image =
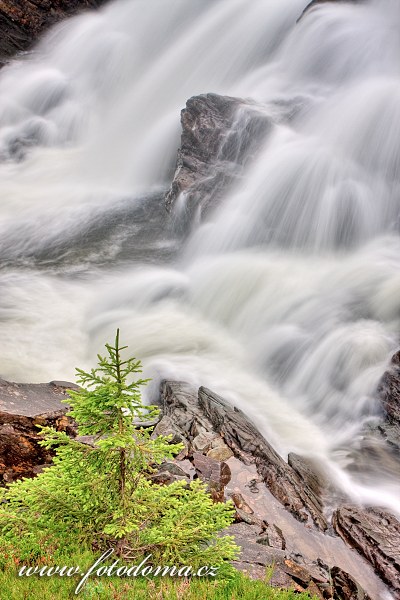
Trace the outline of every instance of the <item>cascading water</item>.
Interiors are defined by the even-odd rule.
[[[75,365],[86,366],[119,326],[132,351],[144,361],[146,374],[154,378],[151,396],[161,378],[175,378],[207,386],[243,407],[281,453],[293,450],[315,456],[354,498],[399,510],[398,464],[349,475],[362,426],[379,417],[379,408],[372,394],[397,344],[400,325],[400,240],[398,228],[400,199],[400,37],[400,7],[397,0],[372,0],[363,4],[323,4],[296,23],[308,0],[118,0],[97,14],[82,15],[55,28],[30,55],[4,68],[0,74],[0,375],[8,380],[31,381],[73,378]],[[196,226],[183,246],[168,223],[162,197],[171,180],[179,139],[179,112],[189,97],[206,91],[253,99],[272,124],[256,159],[206,222]]]

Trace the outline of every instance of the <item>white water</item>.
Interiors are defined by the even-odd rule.
[[[180,379],[210,387],[243,407],[283,455],[290,450],[315,455],[354,498],[400,510],[397,467],[352,477],[346,470],[364,424],[380,415],[373,391],[398,343],[400,323],[400,240],[398,231],[400,194],[400,38],[400,7],[397,0],[374,0],[361,5],[329,4],[316,8],[296,25],[307,0],[118,0],[96,14],[84,15],[55,27],[32,54],[0,71],[0,373],[6,380],[31,381],[74,378],[74,366],[92,366],[96,354],[120,326],[124,339],[154,379],[148,395],[156,394],[160,378]],[[168,220],[160,199],[144,195],[166,189],[172,175],[179,139],[179,112],[190,96],[207,91],[253,98],[274,124],[255,162],[209,220],[195,229],[183,249],[165,225]]]

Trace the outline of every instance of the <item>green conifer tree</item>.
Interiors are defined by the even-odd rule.
[[[207,565],[218,566],[235,557],[237,549],[231,538],[218,536],[218,532],[233,521],[233,508],[231,503],[214,504],[203,483],[196,481],[189,484],[179,481],[167,486],[153,484],[148,476],[154,466],[178,453],[182,445],[173,445],[167,437],[151,437],[152,428],[138,426],[138,421],[152,418],[158,414],[157,406],[144,406],[139,389],[148,382],[143,379],[132,380],[132,376],[142,372],[141,363],[133,358],[123,359],[121,354],[127,347],[120,347],[118,330],[114,345],[106,344],[107,356],[98,356],[98,367],[88,372],[77,369],[81,389],[69,392],[69,415],[77,422],[79,435],[92,436],[91,446],[69,438],[66,434],[47,427],[42,428],[42,446],[55,451],[54,463],[33,479],[25,479],[11,484],[2,491],[0,514],[0,528],[4,542],[12,545],[20,560],[33,561],[42,554],[48,555],[50,548],[67,550],[78,546],[101,551],[112,547],[127,560],[135,560],[151,553],[154,564],[190,565],[196,567]]]

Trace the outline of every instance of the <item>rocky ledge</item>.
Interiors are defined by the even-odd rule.
[[[5,62],[19,52],[28,50],[44,31],[52,25],[68,16],[89,8],[95,8],[104,3],[105,0],[20,0],[0,0],[0,65]]]

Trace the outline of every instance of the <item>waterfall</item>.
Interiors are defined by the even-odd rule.
[[[52,28],[33,51],[8,64],[0,73],[0,376],[6,379],[32,382],[53,379],[74,379],[74,366],[87,367],[119,326],[131,351],[143,361],[146,375],[154,379],[147,392],[153,398],[163,377],[206,386],[242,407],[283,456],[290,450],[315,457],[354,499],[387,506],[400,513],[398,466],[353,471],[363,427],[380,421],[380,407],[373,392],[399,342],[400,316],[400,102],[399,49],[400,6],[396,0],[372,0],[357,4],[327,3],[313,9],[297,22],[308,0],[116,0],[100,11],[73,18]],[[190,96],[210,92],[251,99],[255,109],[271,120],[256,157],[206,220],[199,219],[184,242],[176,233],[162,199],[173,176],[180,133],[179,114]]]

